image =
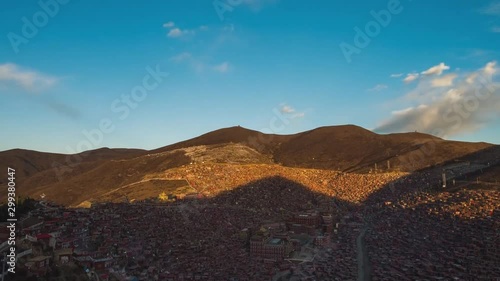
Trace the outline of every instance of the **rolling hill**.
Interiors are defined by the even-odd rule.
[[[406,133],[381,135],[353,125],[323,127],[292,135],[270,135],[236,126],[213,131],[198,137],[149,151],[132,149],[114,149],[104,148],[73,155],[56,154],[17,149],[0,152],[0,161],[2,168],[11,167],[16,169],[16,180],[19,195],[38,196],[43,194],[63,204],[76,205],[90,199],[95,199],[105,194],[109,198],[112,191],[127,186],[148,186],[136,184],[153,175],[161,177],[168,170],[189,165],[200,165],[208,163],[215,163],[229,165],[239,165],[254,164],[265,165],[272,170],[280,166],[303,169],[331,170],[352,173],[389,172],[410,172],[423,169],[465,157],[473,158],[487,149],[494,159],[500,159],[500,146],[484,143],[469,143],[444,140],[433,136],[419,133]]]

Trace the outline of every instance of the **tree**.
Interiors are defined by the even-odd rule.
[[[168,197],[166,193],[164,192],[163,192],[159,194],[158,199],[161,201],[167,201],[168,199]]]

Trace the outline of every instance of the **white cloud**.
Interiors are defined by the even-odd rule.
[[[405,74],[401,73],[397,73],[399,74],[391,74],[390,77],[393,78],[398,78],[403,76]]]
[[[478,76],[478,74],[477,73],[473,73],[469,75],[468,75],[465,80],[466,82],[466,83],[470,84],[474,83],[476,79]]]
[[[453,85],[453,83],[454,79],[458,76],[455,74],[449,74],[442,77],[439,77],[432,80],[431,83],[432,87],[448,87]]]
[[[195,32],[194,30],[182,29],[178,27],[175,27],[175,26],[174,22],[171,21],[164,24],[163,25],[164,28],[169,29],[169,31],[167,34],[168,37],[173,38],[177,38],[190,34],[195,34]]]
[[[488,123],[496,121],[500,116],[500,84],[493,79],[498,72],[496,62],[490,62],[481,69],[461,75],[454,73],[433,79],[421,79],[415,89],[406,94],[403,100],[404,109],[393,111],[390,117],[382,122],[375,130],[380,133],[417,131],[436,135],[440,137],[445,137],[472,132],[479,129]]]
[[[220,64],[214,66],[213,69],[218,72],[223,73],[227,72],[229,70],[230,66],[228,62],[224,62]]]
[[[174,28],[170,30],[167,35],[169,37],[178,37],[182,36],[183,32],[184,31],[182,31],[178,28]]]
[[[500,17],[500,1],[498,1],[491,3],[489,6],[485,7],[479,11],[483,14],[496,17]],[[494,33],[500,33],[500,26],[496,25],[494,26],[492,26],[490,30]]]
[[[377,85],[370,89],[367,90],[369,91],[381,91],[388,88],[388,86],[384,84],[377,84]]]
[[[297,113],[292,115],[292,118],[301,118],[305,117],[305,113],[303,112],[299,113]]]
[[[498,69],[496,67],[497,62],[495,61],[491,61],[493,62],[489,62],[482,70],[485,75],[491,76],[495,74],[497,74],[496,73]]]
[[[166,28],[171,28],[175,26],[174,22],[170,21],[168,22],[163,24],[163,27]]]
[[[419,76],[419,74],[417,73],[410,73],[402,80],[406,83],[410,83],[416,80]]]
[[[288,118],[294,119],[298,118],[302,118],[305,117],[305,112],[297,112],[292,106],[285,104],[281,104],[280,112],[288,116]]]
[[[391,112],[394,115],[399,116],[397,115],[402,116],[410,112],[414,109],[413,107],[409,107],[404,109],[399,110],[395,110]]]
[[[488,15],[496,16],[500,16],[500,2],[495,2],[484,8],[479,11],[482,13]]]
[[[469,49],[468,51],[467,49],[465,54],[460,56],[459,58],[464,60],[473,59],[481,59],[485,57],[486,56],[490,56],[495,54],[495,52],[490,50],[484,49]]]
[[[52,86],[58,82],[58,78],[44,74],[35,71],[29,70],[24,69],[15,64],[10,63],[0,64],[0,83],[14,83],[22,87],[27,90],[38,90]]]
[[[283,113],[291,113],[295,112],[295,108],[294,110],[291,106],[285,105],[283,105],[280,110]]]
[[[188,52],[183,52],[170,58],[170,61],[179,62],[181,62],[192,58],[192,55]]]
[[[439,63],[441,64],[432,67],[425,71],[421,72],[421,74],[429,76],[430,75],[440,75],[442,74],[444,70],[449,70],[450,68],[450,67],[445,65],[445,63]]]

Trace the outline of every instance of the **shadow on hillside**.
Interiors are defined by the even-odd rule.
[[[494,146],[435,166],[417,171],[389,183],[374,192],[360,205],[316,192],[300,184],[281,177],[271,177],[246,184],[207,200],[230,205],[248,206],[257,212],[261,219],[272,214],[279,214],[283,208],[291,214],[309,209],[319,202],[329,202],[333,205],[341,207],[337,220],[348,214],[361,213],[367,233],[364,238],[369,263],[363,280],[381,279],[388,278],[392,280],[410,280],[434,277],[449,279],[471,280],[476,279],[487,280],[500,277],[500,256],[497,250],[500,246],[500,211],[500,203],[498,193],[484,189],[468,189],[468,184],[451,192],[452,180],[456,178],[484,173],[500,164],[500,146]],[[446,174],[447,188],[443,188],[442,171]],[[351,243],[351,239],[338,242]],[[268,218],[275,221],[280,216]],[[356,247],[352,243],[347,247]]]
[[[351,205],[346,201],[340,200],[314,190],[299,183],[280,176],[273,176],[250,182],[228,191],[223,192],[217,195],[215,200],[234,204],[238,202],[243,202],[237,204],[247,204],[268,209],[285,208],[289,208],[300,211],[309,209],[313,206],[317,206],[322,202],[330,202],[334,199],[337,203],[347,207]]]
[[[334,212],[334,221],[341,219],[335,215],[347,214],[360,206],[316,191],[299,183],[280,176],[272,176],[253,181],[229,190],[221,192],[214,197],[206,198],[193,197],[168,204],[175,210],[170,209],[168,225],[184,225],[177,233],[177,237],[186,237],[186,242],[182,239],[175,241],[177,254],[166,259],[175,258],[175,262],[194,264],[199,263],[216,270],[209,275],[216,280],[227,280],[231,276],[240,278],[244,276],[250,280],[269,280],[269,273],[275,265],[271,264],[271,268],[260,257],[250,255],[250,239],[254,233],[261,232],[264,225],[272,225],[276,228],[276,223],[283,223],[300,214],[304,214],[308,211],[315,210],[322,214]],[[355,258],[355,241],[356,235],[350,235],[351,241],[341,245],[337,248],[348,256],[347,267],[335,267],[331,272],[339,276],[344,276],[343,280],[355,278],[357,269]],[[208,241],[203,247],[203,252],[197,252],[195,256],[187,254],[178,254],[190,250],[189,245],[194,241]],[[240,239],[244,228],[249,230],[247,239]],[[238,264],[239,274],[234,273],[235,264]],[[167,269],[174,272],[178,269],[174,266]],[[289,237],[301,236],[299,231]],[[320,232],[326,230],[319,227]],[[225,253],[234,254],[222,254],[221,249]],[[169,247],[166,251],[173,250]],[[211,261],[216,257],[216,261]]]
[[[467,154],[461,157],[456,158],[433,166],[417,170],[416,172],[424,172],[430,170],[437,170],[437,172],[441,172],[443,168],[446,168],[447,166],[460,164],[460,163],[483,164],[486,166],[492,166],[500,163],[500,145],[496,145],[483,149],[473,153]],[[432,153],[428,153],[430,154],[425,157],[432,157]]]
[[[387,184],[375,191],[365,200],[358,204],[321,193],[299,183],[280,176],[263,178],[220,193],[213,197],[207,198],[192,197],[163,205],[164,209],[155,204],[150,208],[144,208],[139,204],[111,203],[96,206],[119,206],[110,208],[121,211],[126,219],[121,226],[127,231],[135,228],[126,224],[137,222],[139,231],[134,238],[144,244],[151,240],[146,227],[155,227],[155,236],[177,238],[164,240],[155,246],[162,256],[154,257],[141,254],[141,259],[159,267],[168,265],[169,272],[182,271],[189,264],[193,272],[203,272],[210,268],[210,277],[220,280],[239,274],[251,276],[252,280],[268,280],[269,275],[259,273],[263,262],[257,263],[244,253],[243,244],[239,236],[244,228],[259,228],[262,224],[283,221],[293,215],[312,209],[328,209],[334,207],[335,223],[348,216],[360,219],[353,224],[341,223],[339,235],[332,237],[338,248],[333,253],[331,273],[343,280],[354,279],[359,275],[356,254],[358,250],[356,239],[367,230],[363,240],[366,245],[367,264],[363,280],[408,280],[436,278],[448,279],[471,280],[500,277],[500,256],[497,250],[500,246],[500,237],[498,233],[500,218],[498,197],[490,197],[488,191],[462,191],[451,193],[441,189],[441,173],[444,166],[437,166],[410,174]],[[500,150],[496,147],[462,157],[453,163],[463,161],[499,161]],[[322,280],[319,271],[313,271],[314,280]],[[153,217],[155,223],[150,226],[143,222]],[[357,188],[354,181],[352,191]]]
[[[386,185],[381,189],[374,192],[363,202],[364,216],[368,230],[365,240],[372,269],[365,280],[388,278],[396,280],[424,279],[432,276],[446,279],[457,278],[461,280],[492,280],[500,277],[500,256],[497,250],[500,246],[500,211],[500,199],[497,192],[491,191],[489,187],[470,188],[471,182],[455,186],[455,179],[472,179],[500,165],[500,146],[494,146],[429,168],[419,170]],[[443,172],[446,176],[446,188],[443,187]]]

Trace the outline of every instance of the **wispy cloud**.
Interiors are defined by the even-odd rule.
[[[163,24],[163,27],[169,30],[167,33],[167,36],[171,38],[177,38],[182,37],[186,35],[194,35],[196,31],[187,29],[181,29],[181,28],[176,26],[174,22],[170,21],[168,22]]]
[[[230,68],[230,64],[227,62],[223,62],[223,63],[213,66],[213,70],[218,71],[216,72],[224,73],[228,72]]]
[[[175,26],[175,23],[171,21],[168,22],[163,24],[163,27],[166,28],[171,28]]]
[[[372,88],[368,89],[368,91],[373,91],[378,92],[388,88],[388,86],[384,84],[378,84],[376,85]]]
[[[445,87],[452,86],[453,84],[454,79],[457,77],[457,74],[449,74],[442,77],[434,78],[436,79],[431,80],[431,85],[434,87]]]
[[[175,38],[183,36],[189,34],[194,34],[194,31],[186,30],[182,30],[179,28],[172,28],[167,34],[168,37]]]
[[[500,85],[492,80],[498,71],[496,62],[490,62],[482,68],[476,71],[461,75],[454,73],[441,77],[420,80],[416,87],[404,96],[404,102],[409,104],[402,109],[393,111],[391,117],[381,123],[374,131],[383,133],[416,131],[434,134],[440,137],[448,137],[454,135],[473,132],[488,123],[498,119],[500,115]]]
[[[398,78],[403,76],[405,74],[401,73],[396,73],[398,74],[391,74],[390,77],[393,78]]]
[[[301,118],[305,117],[305,112],[297,112],[295,108],[287,104],[283,103],[280,108],[280,112],[285,115],[289,117],[287,118],[294,119]]]
[[[448,66],[444,64],[446,63],[441,63],[428,69],[420,73],[423,75],[429,76],[432,75],[441,75],[445,70],[449,70],[451,68]]]
[[[305,113],[303,112],[299,113],[297,113],[292,115],[293,120],[294,119],[297,118],[301,118],[305,117]]]
[[[288,105],[282,105],[281,109],[279,110],[283,113],[291,113],[295,112],[295,109]]]
[[[170,61],[177,63],[181,63],[187,65],[197,73],[201,73],[205,71],[207,67],[206,63],[204,62],[200,59],[187,52],[184,52],[170,58]]]
[[[196,73],[202,73],[208,70],[220,73],[224,73],[228,72],[232,69],[232,65],[229,62],[225,61],[221,63],[217,64],[213,64],[206,62],[206,59],[194,56],[188,52],[183,52],[171,57],[169,60],[176,63],[180,63],[185,64],[192,68]]]
[[[82,115],[82,113],[76,108],[68,104],[61,102],[49,97],[45,97],[44,99],[41,99],[41,102],[50,109],[56,113],[64,117],[74,120],[78,120]]]
[[[457,57],[460,59],[464,59],[466,60],[471,59],[478,60],[476,59],[481,59],[487,56],[491,56],[495,54],[496,51],[484,49],[466,49],[464,54]]]
[[[487,65],[481,70],[483,71],[485,75],[492,76],[496,74],[498,72],[497,63],[498,62],[494,61],[492,62],[487,63]]]
[[[479,10],[483,14],[496,16],[500,16],[500,2],[493,2],[495,3],[492,3],[488,6],[485,7]]]
[[[485,15],[495,17],[500,17],[500,1],[496,1],[485,7],[479,10],[479,12]],[[491,32],[496,33],[500,33],[500,26],[492,26],[490,29]]]
[[[16,84],[29,91],[45,89],[46,88],[54,85],[58,82],[58,78],[45,74],[36,71],[25,69],[15,64],[11,63],[6,63],[4,64],[0,64],[0,83],[12,83]]]
[[[191,59],[192,57],[191,53],[187,52],[183,52],[170,58],[170,61],[176,62],[180,62]]]
[[[50,88],[59,82],[60,78],[22,67],[12,63],[7,63],[3,64],[0,64],[0,84],[10,87],[10,86],[19,87],[25,90],[29,93],[36,93]],[[33,99],[54,112],[64,117],[75,120],[80,118],[82,114],[78,109],[49,95],[30,95]]]
[[[419,73],[415,72],[409,73],[406,76],[402,81],[408,84],[416,80],[421,77],[426,76],[438,76],[442,74],[445,70],[449,70],[451,68],[448,66],[444,64],[446,63],[440,63],[439,65],[433,66],[426,70]],[[400,75],[398,74],[394,74],[390,76],[393,77],[398,77],[395,75]]]
[[[416,80],[417,78],[418,80],[419,74],[417,73],[410,73],[402,80],[406,83],[410,83]]]

